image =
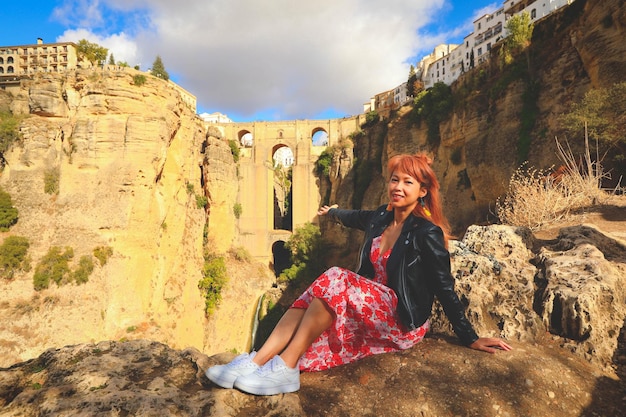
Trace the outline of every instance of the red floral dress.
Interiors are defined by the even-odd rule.
[[[335,312],[336,318],[331,326],[318,337],[300,359],[299,366],[301,371],[318,371],[349,363],[371,355],[407,349],[422,340],[429,327],[428,321],[418,328],[409,332],[400,322],[396,313],[397,297],[394,291],[386,285],[387,278],[385,268],[391,249],[380,256],[380,237],[373,239],[370,258],[375,270],[375,277],[371,280],[344,268],[332,267],[319,276],[299,298],[292,304],[291,308],[307,308],[313,298],[321,298]]]

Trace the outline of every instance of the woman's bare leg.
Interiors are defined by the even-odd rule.
[[[252,361],[261,366],[271,359],[276,355],[281,353],[290,342],[297,330],[307,309],[290,308],[285,312],[268,338],[262,346],[257,352]]]
[[[324,331],[330,327],[334,319],[334,313],[322,299],[314,298],[304,313],[296,330],[295,333],[280,355],[286,365],[293,368],[296,367],[299,359],[309,347]]]

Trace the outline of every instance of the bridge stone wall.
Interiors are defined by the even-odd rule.
[[[269,262],[273,260],[272,248],[274,243],[281,240],[286,241],[291,233],[274,230],[274,175],[271,169],[274,152],[285,145],[292,150],[294,157],[292,176],[292,202],[291,209],[294,229],[308,222],[317,223],[317,213],[321,200],[317,179],[314,172],[317,159],[327,146],[313,146],[313,135],[322,129],[328,136],[328,146],[338,144],[340,140],[360,130],[361,124],[365,122],[365,115],[360,115],[341,119],[319,120],[300,120],[290,121],[210,124],[219,128],[226,139],[239,141],[247,133],[252,134],[253,146],[242,148],[239,163],[239,184],[238,201],[242,207],[242,212],[238,222],[240,244],[246,248],[256,259]]]

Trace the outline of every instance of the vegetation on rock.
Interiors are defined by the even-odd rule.
[[[74,257],[74,252],[71,247],[67,247],[63,250],[57,246],[52,246],[47,253],[39,262],[35,268],[33,279],[34,289],[38,291],[48,288],[51,280],[58,285],[69,283],[71,279],[69,261]]]
[[[94,247],[93,253],[94,257],[99,261],[101,267],[105,265],[110,257],[111,257],[113,253],[113,249],[109,246],[99,246],[95,248]]]
[[[501,223],[510,225],[527,227],[531,230],[536,230],[563,219],[579,209],[590,207],[605,200],[608,196],[601,188],[601,184],[604,174],[600,162],[592,160],[588,149],[582,164],[569,150],[565,150],[557,141],[563,165],[556,170],[550,171],[539,170],[524,164],[514,172],[510,180],[507,194],[496,202],[496,213]]]
[[[10,194],[0,188],[0,231],[4,232],[8,231],[10,227],[17,223],[18,219],[18,210],[14,206]]]
[[[141,86],[145,84],[146,80],[146,79],[145,75],[141,74],[135,74],[133,77],[133,84],[136,86]]]
[[[58,167],[49,169],[44,172],[44,193],[53,195],[59,193],[60,181],[60,169]]]
[[[18,236],[7,236],[0,246],[0,277],[7,279],[11,279],[16,271],[20,270],[24,270],[26,271],[30,269],[30,263],[27,254],[30,245],[28,240],[26,237]]]
[[[626,122],[626,82],[620,82],[606,88],[593,89],[587,92],[581,101],[573,104],[568,112],[563,115],[560,120],[566,131],[574,136],[578,136],[587,129],[589,138],[598,142],[604,146],[607,155],[619,163],[623,163],[626,158],[626,136],[624,130]]]
[[[5,161],[4,155],[14,143],[22,139],[19,127],[22,117],[16,116],[9,112],[0,112],[0,168],[3,168],[6,162]]]
[[[319,227],[309,222],[302,226],[298,227],[288,241],[285,246],[290,253],[292,266],[283,270],[278,279],[280,282],[309,281],[315,278],[323,271],[323,267],[319,261],[322,257],[321,252],[323,246],[321,234]]]
[[[221,291],[228,281],[228,278],[226,272],[226,265],[224,257],[213,253],[205,253],[204,259],[205,259],[202,273],[203,277],[198,284],[198,288],[200,289],[205,301],[205,313],[208,318],[215,310],[222,298]]]
[[[442,121],[448,118],[453,108],[453,100],[451,88],[444,83],[438,82],[431,88],[421,92],[415,96],[411,116],[411,121],[416,124],[420,124],[422,121],[425,122],[428,130],[427,136],[429,144],[433,147],[437,147],[441,140],[439,127]]]

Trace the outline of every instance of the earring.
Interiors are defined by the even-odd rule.
[[[421,206],[423,211],[427,217],[431,217],[431,213],[426,206],[426,205],[424,201],[423,197],[420,197],[419,200]]]
[[[391,203],[389,203],[386,208],[386,211],[392,211],[392,207]]]

